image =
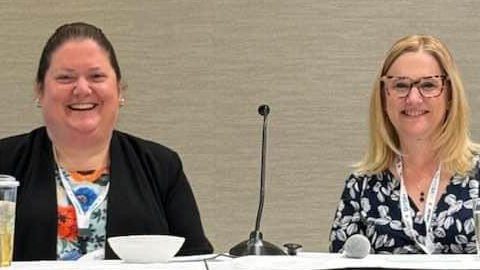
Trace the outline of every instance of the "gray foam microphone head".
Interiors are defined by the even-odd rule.
[[[355,234],[355,235],[350,236],[347,240],[344,245],[344,256],[348,258],[355,258],[360,259],[365,257],[369,254],[370,250],[370,243],[368,239],[368,238],[363,235],[359,234]]]

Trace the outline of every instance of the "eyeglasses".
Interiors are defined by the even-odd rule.
[[[400,98],[404,98],[408,96],[414,86],[418,89],[421,96],[425,98],[431,98],[438,97],[442,93],[447,76],[445,75],[435,75],[431,76],[422,77],[416,80],[405,76],[384,76],[380,79],[384,82],[388,94]]]

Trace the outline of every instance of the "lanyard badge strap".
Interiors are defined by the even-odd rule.
[[[91,215],[102,203],[105,199],[109,190],[110,182],[108,183],[104,190],[100,193],[96,199],[86,212],[84,211],[80,203],[75,195],[64,174],[61,169],[57,165],[59,175],[63,185],[68,197],[72,203],[74,207],[76,214],[78,230],[78,236],[83,237],[88,237],[90,234],[89,224]]]
[[[433,218],[436,199],[439,187],[440,179],[440,164],[438,167],[432,179],[426,201],[424,217],[423,218],[425,223],[426,229],[425,244],[420,243],[418,239],[419,233],[414,229],[413,220],[413,211],[410,204],[404,182],[403,171],[403,162],[401,157],[397,157],[395,166],[400,180],[400,207],[403,221],[407,230],[417,245],[421,247],[424,252],[431,255],[435,250],[434,238],[432,225],[431,223]]]

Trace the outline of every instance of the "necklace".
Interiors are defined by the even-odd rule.
[[[419,200],[422,204],[425,200],[425,193],[423,189],[419,187],[421,186],[417,183],[419,182],[415,182],[415,186],[417,190],[418,192],[419,190]]]
[[[425,200],[425,193],[422,191],[420,191],[420,198],[419,199],[421,203],[422,201],[422,204]]]
[[[83,171],[69,171],[69,173],[72,179],[78,182],[81,181],[93,182],[99,179],[102,174],[106,173],[108,168],[106,167],[102,167],[100,168],[95,170]]]
[[[418,193],[419,191],[419,201],[422,203],[426,202],[425,201],[425,193],[424,188],[420,188],[422,187],[420,186],[418,181],[415,181],[414,184],[417,191]],[[423,183],[424,182],[422,178],[421,180],[422,180],[421,182]]]
[[[425,200],[425,193],[424,189],[420,188],[420,184],[419,186],[418,182],[414,182],[416,191],[416,192],[414,193],[419,192],[419,200],[422,204]]]
[[[414,241],[428,254],[432,254],[435,250],[435,246],[432,222],[434,213],[435,201],[439,187],[441,166],[439,165],[431,181],[425,206],[423,220],[425,224],[425,232],[424,240],[420,241],[418,232],[414,228],[413,223],[413,215],[406,190],[403,173],[403,159],[398,155],[395,166],[400,179],[400,207],[402,216],[402,220],[405,225],[405,229],[409,232]]]
[[[93,211],[99,207],[106,198],[109,190],[110,182],[107,183],[105,190],[101,192],[89,208],[85,212],[83,209],[71,186],[70,185],[66,176],[62,171],[61,167],[59,163],[55,148],[53,147],[53,152],[56,168],[60,177],[60,179],[65,190],[67,196],[71,202],[75,210],[77,220],[78,236],[83,240],[91,234],[90,228],[90,218]],[[103,168],[103,170],[98,170],[102,172],[106,168]],[[85,243],[81,244],[84,245]]]

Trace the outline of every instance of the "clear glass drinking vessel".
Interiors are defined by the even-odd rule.
[[[13,249],[14,224],[15,222],[15,206],[16,202],[17,188],[19,184],[13,176],[5,175],[0,175],[0,267],[7,267],[11,265]]]

